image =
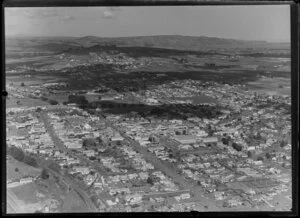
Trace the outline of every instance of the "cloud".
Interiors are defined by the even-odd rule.
[[[110,11],[104,11],[103,13],[103,17],[107,19],[111,19],[115,18],[115,15]]]
[[[74,12],[72,8],[16,8],[13,10],[6,10],[6,15],[10,17],[23,17],[32,21],[36,20],[40,21],[44,19],[51,18],[49,19],[56,18],[62,21],[68,21],[73,20],[77,17],[71,14],[75,14],[72,12]]]
[[[74,16],[68,15],[66,15],[62,17],[62,20],[66,21],[71,20],[75,20],[76,18]]]
[[[27,9],[23,10],[23,15],[28,18],[38,18],[53,17],[57,17],[61,15],[56,8],[29,8],[31,9]]]
[[[103,12],[103,18],[106,19],[115,19],[116,17],[116,12],[122,10],[118,7],[106,7],[104,11]]]

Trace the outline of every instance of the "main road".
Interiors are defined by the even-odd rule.
[[[64,176],[48,167],[47,161],[40,160],[43,164],[46,169],[63,180],[68,184],[81,196],[85,203],[92,212],[97,212],[97,209],[85,191],[76,184],[74,180],[69,179],[68,177]],[[54,144],[59,150],[64,152],[71,156],[75,156],[81,160],[79,161],[83,161],[86,162],[86,160],[85,159],[73,154],[71,151],[66,148],[64,144],[55,132],[48,119],[49,119],[48,115],[44,112],[41,112],[41,119],[42,119],[44,123],[48,133],[53,141]]]
[[[129,137],[121,130],[117,127],[111,122],[107,120],[106,121],[106,125],[109,126],[114,129],[122,135],[125,139],[129,141],[131,145],[137,152],[141,153],[146,160],[152,164],[155,168],[160,170],[170,177],[175,181],[180,184],[181,187],[186,190],[190,190],[192,193],[195,199],[197,199],[200,204],[209,206],[210,210],[215,211],[219,211],[220,209],[217,205],[213,204],[215,203],[213,199],[210,199],[204,196],[202,192],[200,187],[195,186],[195,183],[191,182],[187,180],[172,169],[160,160],[153,154],[147,151],[147,149],[143,147],[137,142]]]
[[[61,151],[67,154],[72,157],[74,157],[78,159],[83,163],[87,164],[88,165],[93,165],[93,167],[97,170],[99,174],[104,175],[109,175],[103,166],[98,163],[96,164],[92,162],[88,159],[82,156],[76,154],[70,150],[65,146],[63,141],[59,138],[50,122],[49,121],[49,117],[47,113],[43,111],[39,114],[41,114],[41,119],[42,119],[44,123],[48,133],[52,139],[54,143],[55,146]]]
[[[215,211],[221,210],[215,203],[214,199],[207,198],[203,193],[200,187],[189,181],[175,171],[160,160],[153,154],[147,151],[147,149],[143,147],[137,142],[129,137],[125,134],[117,127],[111,122],[104,118],[106,126],[109,126],[114,129],[122,135],[125,139],[129,141],[131,145],[137,152],[142,154],[144,158],[156,168],[160,170],[175,181],[185,190],[189,190],[193,194],[193,198],[198,202],[204,206],[209,206],[210,210]],[[65,152],[71,156],[75,156],[72,152],[66,148],[64,144],[61,140],[56,134],[52,126],[49,121],[49,117],[48,117],[47,113],[42,111],[41,113],[41,117],[44,122],[49,134],[53,140],[54,144],[61,150]],[[76,155],[78,159],[88,164],[92,164],[84,158],[80,157]],[[85,192],[80,189],[83,195]],[[76,183],[72,185],[76,188]],[[87,196],[87,201],[90,200]],[[70,182],[72,181],[67,181]]]
[[[65,176],[64,176],[60,173],[59,173],[48,167],[48,161],[40,159],[40,162],[43,168],[44,168],[51,173],[59,178],[64,181],[64,183],[69,185],[69,187],[76,191],[80,197],[81,197],[88,208],[91,212],[97,212],[97,209],[91,200],[86,192],[75,183],[75,181]]]

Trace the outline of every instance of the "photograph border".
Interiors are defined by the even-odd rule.
[[[290,5],[291,49],[291,79],[292,121],[292,211],[285,212],[269,211],[264,211],[254,212],[248,211],[242,212],[238,211],[226,212],[199,212],[195,211],[189,212],[165,212],[133,213],[137,216],[155,217],[168,215],[178,217],[186,216],[193,217],[199,217],[204,215],[220,217],[221,216],[254,216],[283,217],[281,216],[293,217],[298,216],[299,210],[299,122],[299,45],[300,7],[298,1],[290,1],[286,0],[278,1],[254,1],[234,0],[230,1],[220,0],[148,0],[141,1],[135,0],[59,0],[4,0],[2,3],[2,26],[1,30],[2,44],[1,60],[2,58],[1,71],[2,99],[1,116],[2,126],[1,130],[2,140],[1,152],[2,156],[1,178],[2,184],[1,207],[2,215],[7,216],[14,216],[18,215],[25,216],[40,215],[38,214],[7,214],[6,211],[6,108],[5,104],[7,93],[5,89],[5,18],[4,13],[6,7],[72,7],[95,6],[101,6],[105,7],[110,6],[186,6],[198,5],[200,6],[211,5],[284,5]],[[73,216],[82,215],[89,216],[102,215],[111,217],[133,215],[123,212],[118,213],[57,213],[41,214],[43,215],[60,216],[58,215]]]

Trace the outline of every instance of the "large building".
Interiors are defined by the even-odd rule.
[[[198,136],[190,135],[177,135],[176,137],[175,135],[175,140],[181,143],[182,144],[189,144],[196,143],[197,137]]]
[[[116,135],[111,137],[111,141],[122,141],[125,139],[123,137],[119,135]]]
[[[214,143],[218,142],[218,138],[216,137],[209,137],[207,138],[203,138],[203,143]]]
[[[78,149],[82,148],[82,142],[64,142],[65,146],[70,149]]]

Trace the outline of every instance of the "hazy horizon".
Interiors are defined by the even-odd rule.
[[[122,38],[141,37],[146,37],[165,36],[172,36],[191,37],[199,37],[212,38],[216,38],[228,40],[232,40],[254,42],[276,43],[290,43],[290,41],[276,41],[258,40],[249,40],[233,38],[227,38],[214,36],[210,36],[202,35],[198,36],[180,35],[166,35],[168,34],[162,35],[141,35],[123,36],[116,36],[106,37],[93,35],[79,36],[50,36],[52,35],[46,36],[42,36],[28,35],[24,35],[21,34],[17,35],[6,35],[7,38],[83,38],[88,37],[107,38]]]
[[[5,32],[7,37],[82,37],[91,36],[107,38],[148,36],[165,35],[174,35],[204,37],[211,37],[250,41],[260,41],[284,43],[290,43],[290,13],[288,5],[274,5],[260,6],[189,6],[137,7],[66,7],[28,8],[5,8]]]

